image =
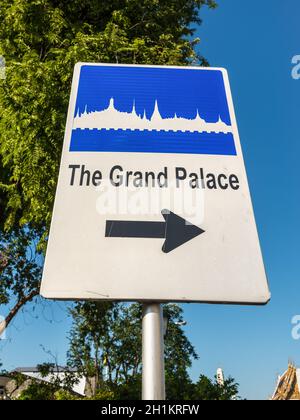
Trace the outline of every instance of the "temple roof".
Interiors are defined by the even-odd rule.
[[[300,369],[297,369],[294,365],[290,364],[287,371],[279,378],[277,386],[273,396],[271,400],[300,400]]]

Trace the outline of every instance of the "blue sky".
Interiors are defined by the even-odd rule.
[[[272,302],[265,307],[214,306],[204,305],[185,305],[185,317],[188,322],[187,333],[200,355],[200,360],[193,365],[192,374],[195,379],[200,373],[213,376],[219,366],[240,383],[240,393],[244,398],[266,399],[272,394],[277,375],[285,370],[289,359],[300,365],[300,341],[293,340],[291,334],[291,318],[300,312],[299,220],[300,208],[300,197],[298,175],[300,147],[300,81],[291,79],[292,57],[300,53],[299,0],[255,0],[251,2],[231,0],[219,0],[219,8],[215,11],[202,11],[203,24],[197,33],[202,40],[201,51],[209,60],[212,66],[226,67],[229,72],[240,132],[263,252],[272,294]],[[7,333],[8,339],[0,344],[2,361],[9,370],[18,365],[33,365],[48,359],[39,344],[52,351],[63,362],[67,346],[66,335],[70,325],[60,304],[56,303],[37,308],[38,320],[30,312],[30,307],[16,321]]]

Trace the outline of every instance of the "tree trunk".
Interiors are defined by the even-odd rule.
[[[4,332],[5,330],[9,325],[24,305],[29,302],[40,293],[39,292],[38,290],[33,290],[29,295],[25,296],[23,296],[11,310],[5,319],[1,322],[0,323],[0,337]]]

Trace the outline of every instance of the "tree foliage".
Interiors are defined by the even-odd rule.
[[[0,268],[1,272],[0,293],[0,304],[5,304],[9,303],[11,292],[18,301],[19,300],[30,294],[38,288],[42,269],[42,255],[38,252],[37,247],[38,238],[37,234],[23,229],[16,235],[3,235],[0,244]]]
[[[63,381],[57,380],[54,382],[42,382],[34,379],[24,390],[18,399],[23,400],[106,400],[138,400],[140,395],[140,388],[137,387],[139,381],[134,381],[133,378],[124,385],[118,386],[112,386],[112,384],[106,383],[92,396],[80,396],[74,393],[71,386],[67,386]],[[174,397],[173,400],[198,401],[223,401],[238,400],[238,384],[231,378],[225,379],[224,384],[219,384],[216,379],[213,380],[201,374],[198,383],[190,383],[189,387],[184,390],[185,394],[183,397],[181,392]],[[24,382],[24,378],[21,380]]]
[[[34,230],[30,230],[26,228],[22,228],[15,232],[15,231],[1,235],[0,244],[0,305],[10,305],[10,310],[4,322],[0,323],[0,336],[19,311],[26,303],[31,301],[39,294],[39,290],[43,261],[43,255],[38,249],[38,245],[40,238],[39,233]]]
[[[41,377],[47,378],[47,383],[37,380],[33,380],[21,395],[20,399],[47,400],[69,400],[80,399],[103,400],[139,400],[141,396],[142,369],[141,360],[142,336],[141,326],[142,316],[141,305],[137,304],[128,305],[107,303],[79,302],[71,310],[73,324],[69,338],[70,344],[68,355],[68,368],[63,370],[64,375],[57,375],[61,371],[57,363],[41,365],[39,369]],[[183,312],[179,305],[164,305],[164,315],[168,320],[168,327],[165,339],[166,388],[167,400],[228,400],[237,399],[238,393],[238,384],[231,378],[226,379],[223,384],[218,383],[217,379],[212,380],[202,375],[195,384],[191,379],[188,373],[193,361],[198,358],[194,348],[188,339],[183,329]],[[82,397],[75,394],[73,390],[74,385],[83,377],[87,378],[86,396]]]
[[[0,299],[7,302],[9,296],[18,301],[23,281],[25,289],[35,289],[39,280],[37,276],[23,277],[27,274],[22,267],[26,254],[23,238],[27,235],[31,240],[35,233],[40,240],[40,246],[45,251],[57,179],[74,64],[78,61],[153,64],[170,64],[207,63],[195,51],[198,40],[193,39],[195,30],[191,26],[201,24],[199,13],[202,6],[216,7],[214,0],[112,0],[108,2],[101,0],[75,0],[71,2],[59,0],[0,0],[0,54],[6,58],[6,80],[0,80],[0,233],[0,260],[7,257],[4,248],[8,242],[16,244],[20,240],[19,248],[23,247],[23,251],[8,259],[10,267],[6,265]],[[12,276],[9,282],[6,275],[9,271]],[[20,264],[15,260],[20,257]],[[19,275],[15,270],[21,269]],[[3,236],[4,229],[7,234]]]
[[[10,322],[21,307],[38,294],[42,266],[41,243],[45,250],[58,174],[73,67],[76,62],[89,62],[180,65],[193,64],[208,64],[204,58],[197,54],[195,48],[200,40],[194,39],[194,26],[201,23],[199,12],[202,6],[217,7],[214,0],[79,0],[68,1],[58,0],[0,0],[0,54],[6,58],[6,80],[0,80],[0,304],[14,303],[5,323]],[[74,326],[70,336],[71,344],[69,356],[70,363],[87,374],[96,378],[96,383],[109,382],[115,396],[132,397],[139,390],[141,364],[140,309],[139,305],[118,307],[114,304],[78,303],[73,310]],[[170,321],[170,329],[166,342],[166,367],[169,398],[176,397],[191,385],[188,370],[196,353],[176,321],[182,319],[182,312],[175,306],[168,306]],[[98,391],[94,386],[95,396]]]
[[[91,387],[94,395],[102,388],[107,383],[118,397],[124,399],[135,399],[140,398],[141,382],[141,356],[142,340],[141,323],[142,317],[141,306],[137,304],[127,305],[120,305],[84,302],[86,303],[77,303],[72,311],[73,325],[70,336],[69,366],[77,370],[92,381]],[[194,348],[186,336],[181,326],[183,320],[182,315],[182,309],[177,305],[165,305],[164,311],[169,320],[168,332],[165,341],[166,379],[169,400],[178,398],[185,386],[190,384],[188,372],[193,360],[198,358]]]
[[[56,0],[2,0],[0,4],[0,54],[7,58],[6,80],[0,82],[0,218],[7,230],[17,225],[49,226],[57,178],[70,90],[73,66],[77,61],[153,64],[173,64],[180,65],[195,62],[204,62],[196,53],[194,48],[198,41],[193,39],[194,30],[191,25],[200,23],[199,8],[205,5],[211,7],[216,7],[214,0],[112,0],[108,2],[100,0],[75,0],[71,2]]]
[[[201,375],[197,383],[192,386],[190,397],[191,400],[211,400],[215,401],[217,400],[221,401],[226,400],[238,399],[238,385],[233,378],[230,377],[224,380],[224,384],[218,383],[217,379],[212,380],[203,375]]]

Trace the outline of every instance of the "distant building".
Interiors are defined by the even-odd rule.
[[[223,370],[220,368],[218,369],[217,370],[217,381],[220,386],[224,386],[225,383],[224,374]]]
[[[38,368],[34,367],[26,367],[24,368],[18,368],[11,372],[8,377],[0,377],[0,400],[8,399],[8,395],[11,399],[15,399],[19,398],[23,391],[24,391],[35,381],[49,383],[53,383],[57,379],[62,383],[67,376],[70,371],[65,368],[61,367],[56,368],[46,376],[43,376]],[[76,383],[72,388],[73,393],[81,397],[85,396],[87,391],[87,383],[86,378],[76,374],[76,370],[71,373],[78,376]],[[21,381],[16,380],[16,375],[21,375],[25,379]]]
[[[279,377],[276,389],[271,400],[276,401],[292,400],[296,401],[296,400],[300,401],[300,369],[297,369],[294,365],[290,363],[287,371],[283,375]]]

